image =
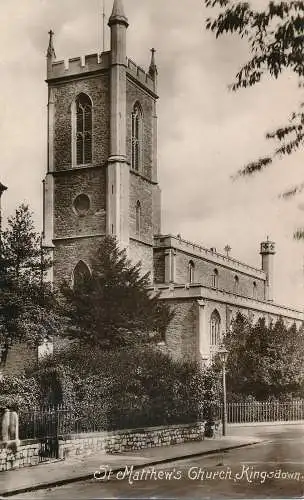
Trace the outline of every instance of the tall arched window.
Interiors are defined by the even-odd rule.
[[[234,278],[234,293],[236,293],[237,294],[239,290],[239,279],[237,275]]]
[[[218,276],[219,274],[217,269],[214,269],[214,271],[212,277],[212,287],[217,289],[218,287]]]
[[[76,161],[77,165],[87,164],[92,162],[92,102],[89,96],[81,92],[76,99]]]
[[[74,290],[75,289],[81,287],[89,278],[90,280],[91,274],[90,270],[88,267],[82,260],[80,260],[75,267],[73,273],[73,280],[72,278]]]
[[[256,282],[253,282],[253,298],[256,299],[257,297],[257,286]]]
[[[142,110],[138,102],[133,106],[132,116],[131,139],[131,168],[136,171],[140,171],[141,167],[142,153],[142,143],[143,121],[143,115]]]
[[[138,235],[139,237],[141,230],[141,205],[140,201],[137,201],[136,206],[136,235]]]
[[[195,266],[194,262],[191,260],[188,265],[188,283],[192,283],[194,282],[194,278]]]
[[[210,319],[210,344],[211,346],[215,346],[219,344],[220,342],[220,337],[221,319],[219,314],[217,310],[215,309],[212,313]]]

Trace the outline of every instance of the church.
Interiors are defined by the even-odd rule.
[[[90,273],[90,265],[104,236],[113,234],[133,262],[141,261],[143,272],[151,272],[151,289],[161,293],[161,299],[171,304],[176,313],[163,339],[166,346],[175,357],[208,363],[220,345],[223,334],[229,329],[232,320],[238,311],[255,320],[263,315],[269,322],[282,316],[288,325],[295,322],[300,327],[304,318],[303,312],[276,304],[274,300],[274,273],[275,243],[268,239],[260,244],[261,268],[255,268],[230,257],[228,250],[224,256],[214,248],[208,249],[170,234],[161,234],[161,198],[158,180],[157,149],[157,129],[158,71],[153,48],[147,72],[126,56],[128,21],[122,0],[114,0],[113,9],[108,23],[111,35],[110,50],[64,61],[55,59],[54,35],[51,30],[47,55],[48,115],[48,152],[47,171],[43,184],[43,245],[51,249],[53,262],[50,279],[56,284],[62,279],[70,279],[72,284],[80,277]]]

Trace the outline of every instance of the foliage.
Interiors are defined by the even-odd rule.
[[[41,402],[41,397],[40,386],[34,377],[27,377],[23,376],[4,376],[0,382],[0,408],[7,408],[19,410],[24,409],[28,410],[36,406],[39,406]]]
[[[37,346],[43,340],[61,332],[63,325],[63,318],[58,315],[56,295],[52,292],[50,285],[44,282],[43,278],[51,263],[46,251],[41,247],[40,238],[35,231],[31,213],[27,205],[21,205],[16,211],[14,216],[8,219],[7,229],[2,233],[0,263],[0,327],[1,363],[5,364],[9,350],[15,342],[26,342],[33,346]]]
[[[220,8],[214,19],[208,18],[206,22],[207,29],[213,31],[217,38],[227,33],[236,34],[248,41],[251,57],[249,61],[241,67],[231,88],[235,91],[241,88],[250,87],[260,82],[264,76],[268,75],[276,79],[286,70],[292,71],[296,75],[301,87],[303,82],[304,66],[303,50],[304,44],[303,26],[304,2],[295,0],[281,1],[270,1],[264,10],[255,10],[249,2],[230,0],[204,0],[207,8]],[[279,144],[272,156],[264,157],[250,163],[239,171],[239,175],[247,175],[261,170],[270,165],[274,158],[289,154],[304,146],[304,133],[303,126],[304,122],[303,102],[297,111],[291,114],[288,124],[267,134],[266,138],[277,140]],[[304,189],[304,184],[284,194],[289,196]]]
[[[125,249],[120,249],[115,239],[111,237],[106,237],[100,247],[96,258],[92,265],[92,274],[84,278],[72,288],[69,283],[65,283],[62,288],[62,292],[65,298],[65,311],[67,311],[73,326],[68,333],[69,337],[88,344],[108,348],[136,343],[146,342],[161,336],[172,318],[173,314],[169,307],[159,300],[159,295],[151,293],[151,285],[149,279],[149,274],[142,276],[140,263],[134,265],[128,260]]]
[[[212,372],[201,372],[194,364],[171,360],[170,356],[160,351],[155,347],[145,346],[140,349],[133,348],[103,351],[74,345],[54,358],[45,360],[38,372],[32,374],[38,380],[49,378],[52,369],[59,371],[72,382],[70,386],[62,384],[62,401],[72,408],[75,418],[78,423],[77,431],[97,429],[113,429],[194,422],[203,417],[204,401],[214,401],[216,397]]]
[[[260,319],[254,324],[247,318],[239,313],[233,322],[231,331],[227,333],[224,342],[229,352],[227,364],[227,387],[230,392],[246,398],[250,395],[259,400],[266,400],[272,397],[281,399],[289,395],[295,397],[304,396],[304,372],[303,367],[304,345],[304,338],[303,329],[297,329],[294,324],[288,329],[281,318],[267,326],[264,318]],[[235,395],[231,399],[235,400]]]
[[[14,215],[8,219],[8,228],[2,232],[2,264],[4,268],[6,278],[25,279],[26,282],[40,284],[41,278],[41,273],[45,272],[51,264],[50,260],[45,252],[41,260],[41,254],[42,252],[40,236],[35,230],[32,214],[27,205],[22,204],[16,210]]]

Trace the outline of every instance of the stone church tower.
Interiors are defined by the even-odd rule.
[[[111,51],[71,59],[67,61],[57,61],[53,43],[53,31],[49,33],[50,37],[47,58],[48,108],[48,168],[44,184],[44,245],[52,248],[54,264],[51,278],[55,283],[62,279],[75,280],[77,275],[89,272],[91,263],[105,235],[114,235],[120,244],[127,249],[129,257],[135,262],[141,261],[144,272],[153,270],[153,249],[154,235],[160,234],[160,192],[157,180],[157,122],[156,111],[157,89],[157,72],[153,50],[148,74],[125,56],[128,22],[121,0],[114,0],[113,10],[108,23],[111,33]]]

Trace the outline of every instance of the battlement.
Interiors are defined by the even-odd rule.
[[[127,73],[136,78],[139,82],[145,86],[150,90],[155,93],[155,83],[153,79],[151,77],[142,67],[138,66],[135,62],[128,58],[127,59]]]
[[[98,53],[67,59],[68,60],[53,61],[49,68],[47,79],[49,80],[66,77],[67,76],[74,76],[109,68],[111,64],[111,51],[100,53],[99,55]],[[149,74],[145,72],[143,68],[137,65],[130,59],[126,57],[127,73],[152,92],[155,92],[155,83]]]
[[[83,74],[109,68],[110,66],[110,51],[99,54],[97,53],[74,58],[66,60],[57,61],[53,61],[49,69],[47,76],[48,80],[53,79]]]

